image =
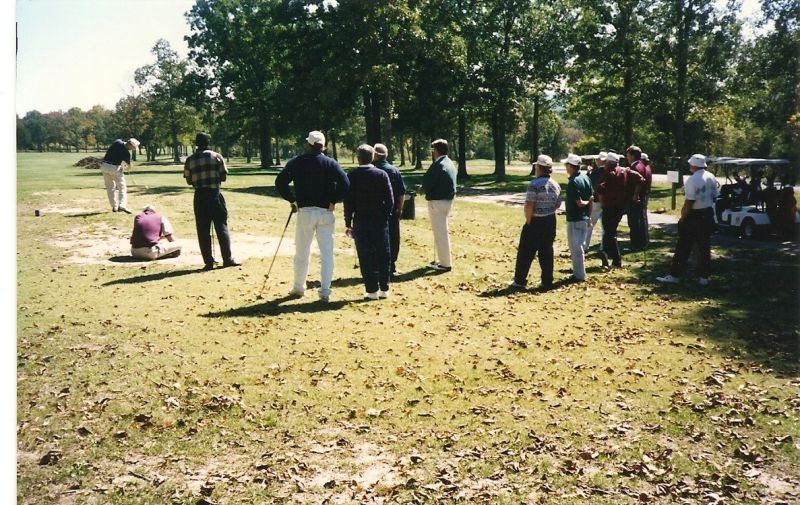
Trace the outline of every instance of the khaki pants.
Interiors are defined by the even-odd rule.
[[[445,267],[452,267],[451,256],[448,221],[452,210],[453,200],[429,200],[427,203],[430,220],[434,238],[435,249],[439,264]]]
[[[114,210],[120,207],[127,208],[127,191],[123,169],[123,165],[117,166],[103,162],[100,169],[103,175],[108,198],[109,202]],[[117,199],[118,192],[118,201]]]
[[[156,260],[170,255],[177,256],[181,250],[181,246],[176,242],[160,242],[153,246],[147,247],[131,248],[131,254],[134,258],[148,260]]]

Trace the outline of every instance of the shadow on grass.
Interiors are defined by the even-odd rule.
[[[118,279],[104,283],[103,286],[107,286],[125,284],[135,284],[159,280],[204,272],[203,268],[196,268],[188,270],[176,270],[135,276],[122,279]],[[129,256],[119,256],[110,258],[110,261],[123,262],[131,262],[150,263],[150,261],[136,259]]]
[[[272,300],[222,311],[210,312],[200,315],[209,318],[232,317],[276,316],[287,313],[313,313],[337,310],[353,302],[349,300],[337,300],[329,302],[323,302],[317,299],[315,300],[296,304],[282,305],[286,302],[297,299],[292,296],[283,296]]]
[[[690,260],[690,266],[679,284],[661,284],[654,280],[656,276],[668,273],[675,243],[674,239],[665,241],[668,246],[651,251],[649,267],[634,268],[629,271],[638,280],[641,287],[661,298],[661,304],[676,301],[689,302],[691,307],[685,319],[674,320],[669,324],[677,331],[719,344],[724,351],[743,359],[761,363],[781,375],[792,376],[800,372],[800,308],[797,303],[800,283],[800,267],[795,256],[780,248],[770,249],[753,249],[731,246],[715,235],[712,239],[713,251],[711,285],[698,286],[693,269],[694,255]]]
[[[538,294],[555,290],[562,287],[572,285],[577,283],[566,278],[562,278],[554,281],[550,288],[545,289],[540,287],[527,288],[522,288],[507,286],[500,288],[487,290],[479,294],[478,296],[483,298],[504,297],[519,293]]]
[[[194,190],[189,186],[164,186],[152,187],[150,186],[144,187],[140,184],[128,186],[128,192],[144,195],[174,195],[192,192]]]
[[[274,186],[252,186],[250,187],[227,188],[227,191],[241,193],[253,194],[263,196],[267,196],[279,198],[281,197]]]
[[[87,217],[99,215],[106,214],[109,212],[107,211],[86,211],[88,212],[83,212],[71,214],[67,214],[64,216],[70,218],[81,217]]]

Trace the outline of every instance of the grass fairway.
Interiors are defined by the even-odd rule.
[[[200,272],[201,264],[108,262],[129,252],[111,249],[102,261],[73,261],[80,238],[121,240],[131,232],[132,216],[110,213],[99,173],[71,165],[85,154],[22,154],[17,164],[17,361],[17,479],[19,504],[440,503],[796,503],[800,498],[800,379],[798,372],[798,263],[793,251],[715,246],[712,286],[658,286],[652,279],[665,271],[675,240],[671,234],[655,229],[649,256],[626,256],[623,269],[603,273],[592,258],[586,284],[561,286],[547,293],[508,291],[522,217],[522,208],[457,200],[451,225],[455,270],[438,276],[423,268],[432,259],[432,237],[423,200],[417,200],[417,220],[401,222],[402,243],[398,268],[404,273],[388,300],[361,302],[363,289],[344,230],[341,206],[337,207],[336,261],[332,302],[322,306],[312,293],[301,300],[285,300],[292,274],[292,256],[279,255],[262,299],[257,298],[275,246],[246,257],[243,267]],[[234,256],[244,237],[276,238],[285,224],[289,206],[274,195],[274,173],[234,160],[225,188]],[[129,197],[132,210],[151,202],[169,216],[184,244],[195,244],[191,189],[181,179],[181,166],[165,164],[135,167]],[[563,214],[556,239],[556,270],[569,267]],[[314,256],[309,279],[319,278],[319,261]],[[529,281],[538,284],[539,268],[534,265]],[[488,165],[475,166],[470,171],[488,173]],[[422,174],[406,172],[411,183]]]

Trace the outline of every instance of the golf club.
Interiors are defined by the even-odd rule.
[[[211,240],[212,258],[216,263],[215,256],[215,240],[214,225],[212,222],[211,229]]]
[[[353,251],[354,257],[353,268],[355,269],[359,268],[358,260],[357,249],[355,245],[355,239],[351,236]]]
[[[257,299],[263,298],[263,292],[265,288],[271,272],[273,266],[279,251],[281,244],[289,224],[292,216],[295,211],[292,209],[289,216],[287,220],[283,231],[281,235],[274,255],[265,277],[261,290],[258,295]]]

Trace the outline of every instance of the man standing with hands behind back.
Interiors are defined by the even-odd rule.
[[[319,131],[311,131],[306,138],[306,146],[307,152],[288,161],[275,180],[276,187],[282,198],[290,203],[293,212],[298,212],[295,236],[294,276],[293,287],[290,292],[291,296],[300,297],[304,296],[306,287],[305,283],[308,272],[311,243],[315,234],[321,257],[321,286],[318,293],[320,301],[330,302],[331,287],[334,265],[334,246],[333,235],[335,223],[334,209],[336,203],[342,201],[350,186],[348,178],[336,160],[328,157],[322,152],[325,144],[325,136]],[[289,186],[290,182],[294,184],[294,192]]]
[[[430,268],[443,272],[449,272],[452,268],[448,222],[456,190],[456,170],[448,155],[448,142],[442,138],[432,142],[432,156],[434,160],[423,177],[423,188],[425,192],[430,220],[434,237],[435,251],[439,261],[430,263]]]
[[[210,150],[210,137],[207,133],[199,132],[196,136],[195,143],[197,148],[195,152],[186,159],[184,167],[184,177],[189,185],[193,186],[195,190],[193,204],[199,245],[204,263],[204,270],[213,270],[215,262],[212,252],[212,243],[210,233],[212,222],[216,231],[223,260],[223,267],[238,266],[242,264],[232,258],[230,239],[227,223],[228,214],[224,197],[220,191],[221,182],[226,181],[228,171],[223,158],[220,154]]]

